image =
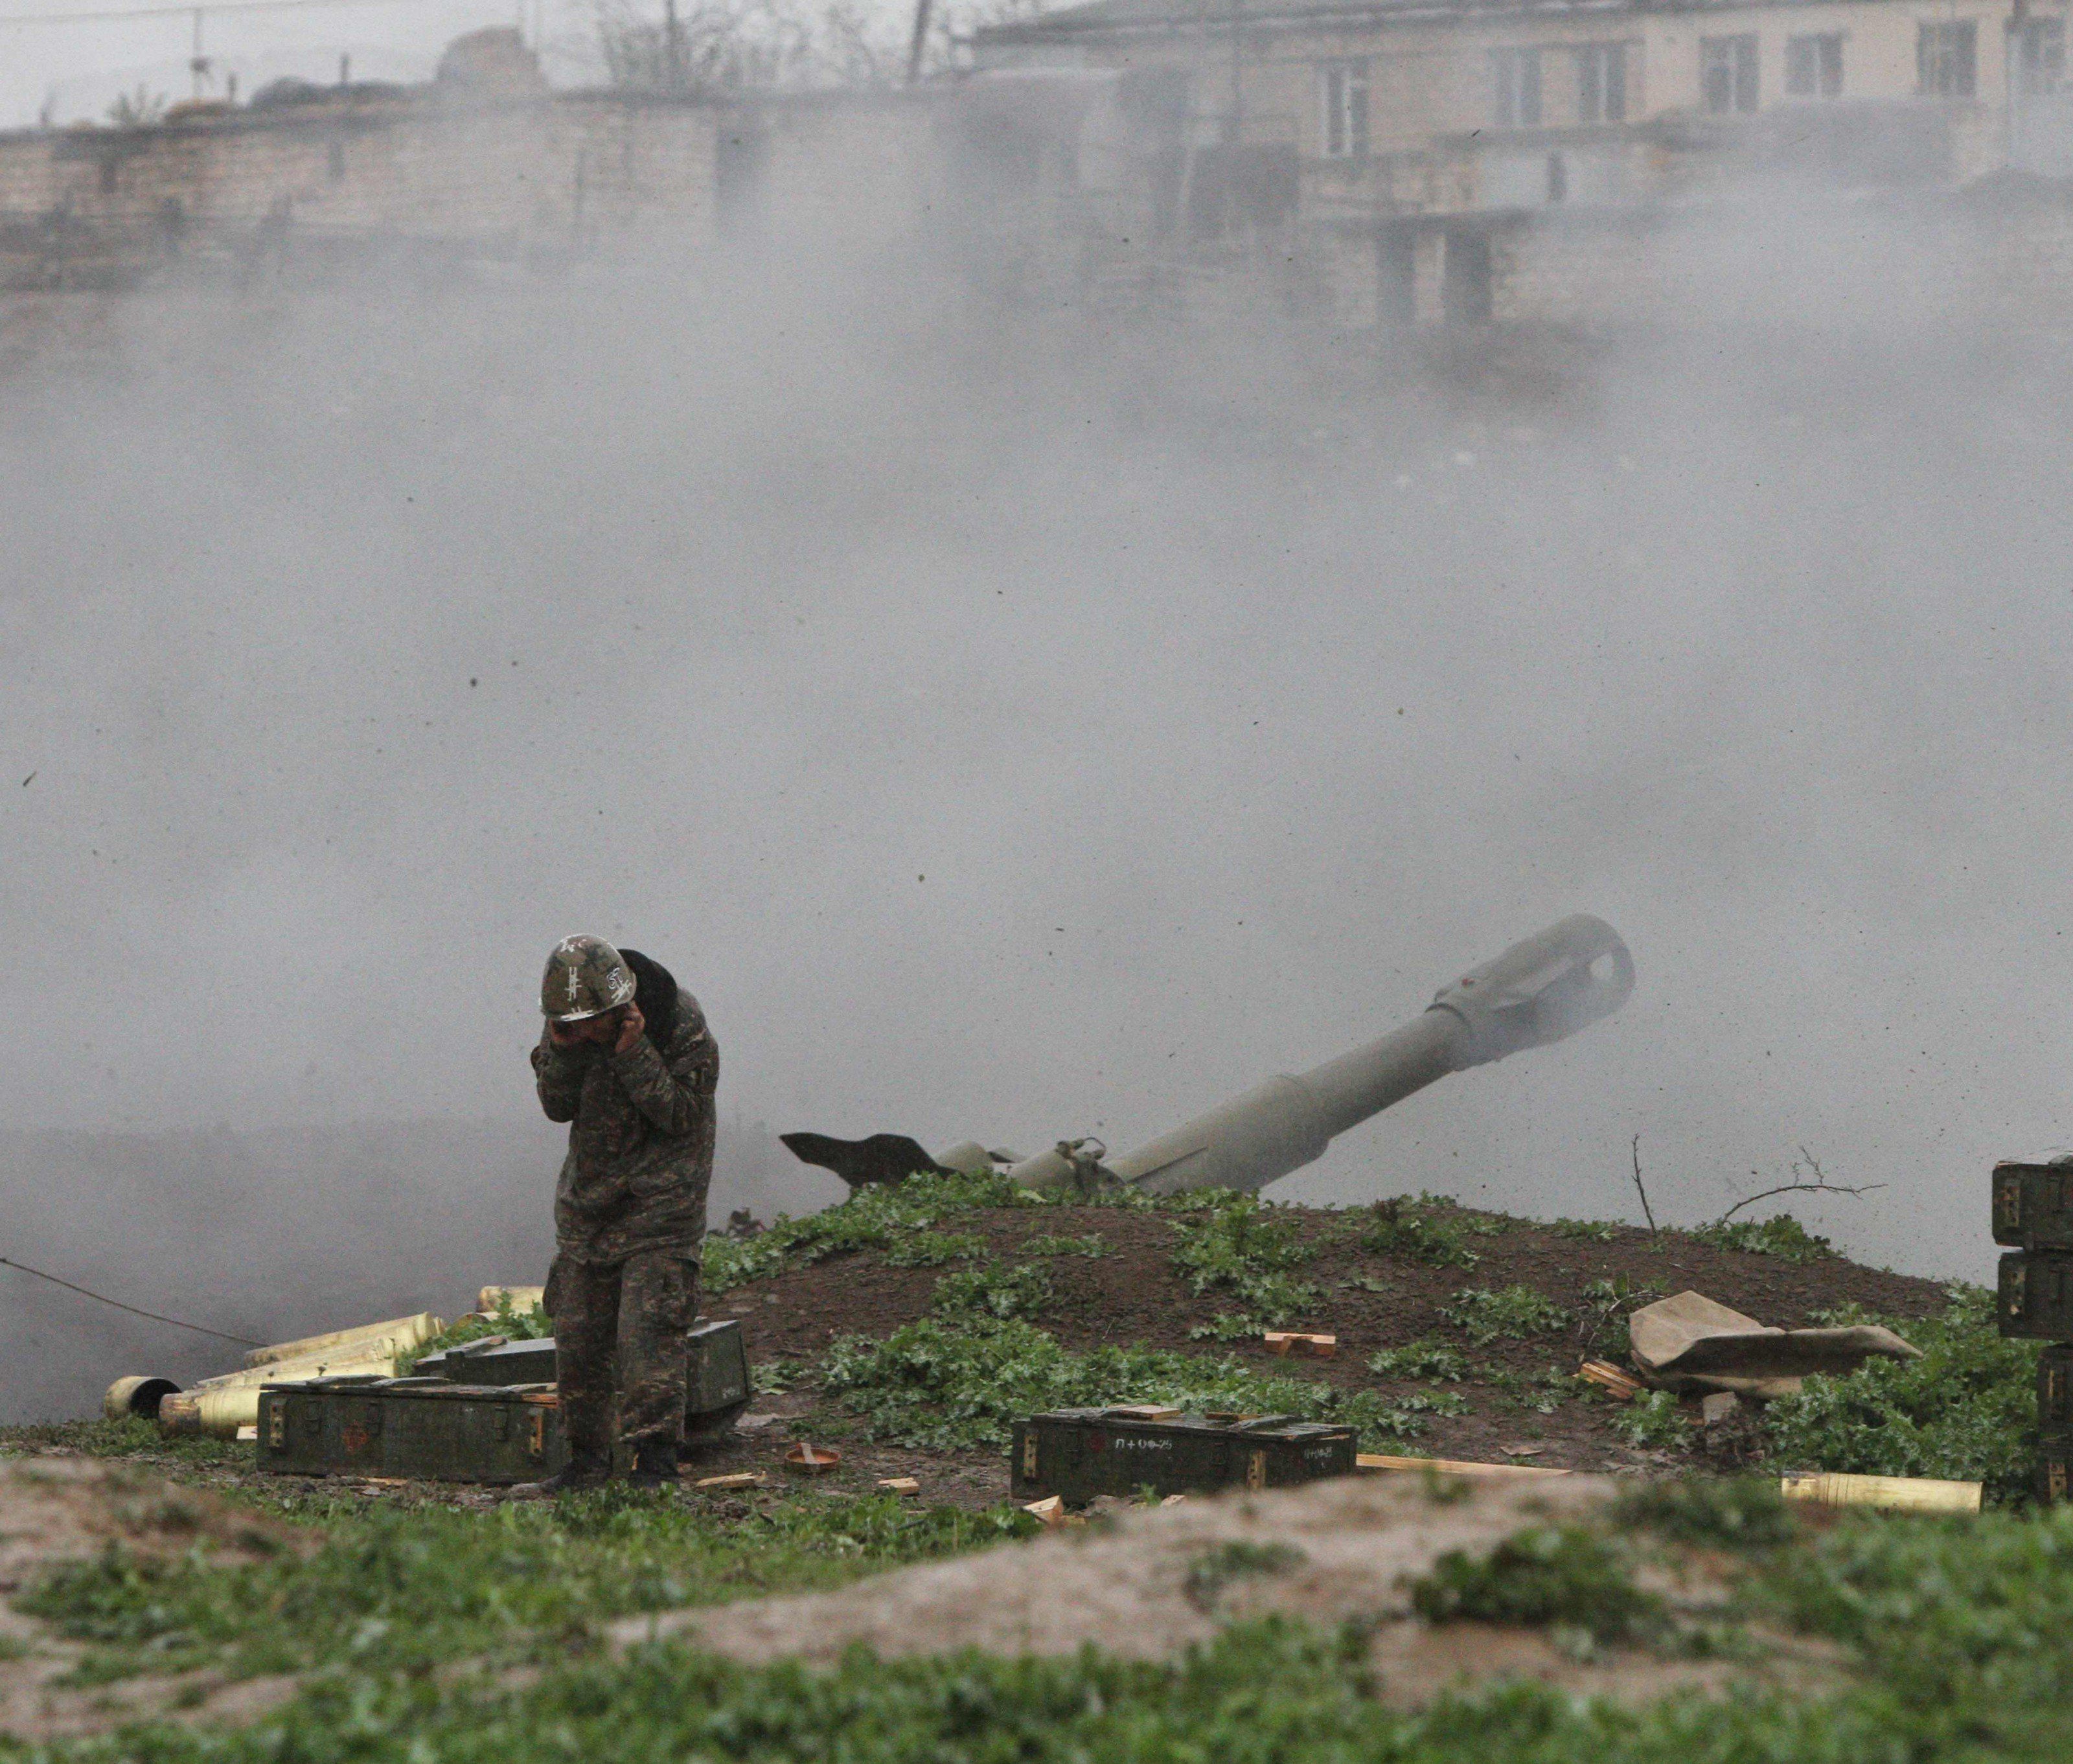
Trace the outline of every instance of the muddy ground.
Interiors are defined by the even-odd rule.
[[[1330,1361],[1278,1359],[1262,1342],[1193,1341],[1189,1331],[1231,1307],[1228,1295],[1193,1296],[1171,1262],[1177,1233],[1171,1215],[1051,1207],[959,1216],[944,1228],[983,1234],[995,1258],[1012,1263],[1031,1236],[1100,1234],[1111,1247],[1108,1255],[1044,1257],[1057,1300],[1037,1321],[1071,1349],[1132,1345],[1232,1356],[1251,1367],[1406,1395],[1424,1386],[1376,1378],[1366,1366],[1376,1350],[1430,1338],[1462,1350],[1473,1361],[1523,1377],[1553,1367],[1570,1374],[1598,1344],[1582,1332],[1475,1347],[1437,1312],[1461,1288],[1527,1285],[1574,1313],[1583,1309],[1585,1288],[1605,1280],[1665,1296],[1691,1288],[1773,1326],[1800,1327],[1846,1301],[1904,1319],[1942,1310],[1944,1284],[1828,1257],[1804,1263],[1712,1247],[1688,1237],[1617,1226],[1609,1243],[1566,1236],[1545,1224],[1461,1211],[1453,1216],[1496,1229],[1469,1238],[1477,1266],[1437,1267],[1363,1251],[1347,1232],[1345,1214],[1277,1208],[1276,1216],[1296,1219],[1319,1254],[1299,1275],[1325,1293],[1316,1314],[1289,1326],[1337,1334],[1338,1352]],[[708,1315],[741,1318],[752,1361],[810,1363],[840,1334],[884,1335],[926,1314],[940,1268],[896,1268],[868,1252],[830,1258],[709,1300]],[[1402,1449],[1452,1458],[1496,1461],[1524,1446],[1533,1464],[1591,1470],[1647,1469],[1663,1461],[1624,1445],[1609,1427],[1612,1406],[1581,1385],[1546,1416],[1473,1379],[1454,1387],[1473,1406],[1466,1416],[1437,1419]],[[752,1413],[777,1417],[736,1445],[707,1453],[703,1474],[773,1464],[781,1442],[808,1432],[855,1455],[857,1483],[878,1475],[914,1474],[932,1499],[997,1499],[1007,1492],[1006,1461],[995,1453],[934,1453],[872,1447],[852,1436],[846,1419],[819,1403],[810,1378],[802,1378],[786,1397],[757,1402]]]
[[[1795,1328],[1848,1301],[1902,1319],[1938,1312],[1945,1302],[1943,1284],[1828,1257],[1803,1263],[1713,1247],[1682,1235],[1616,1226],[1610,1242],[1564,1235],[1550,1225],[1461,1211],[1452,1216],[1482,1228],[1467,1239],[1478,1260],[1474,1267],[1436,1267],[1362,1250],[1341,1212],[1282,1208],[1319,1252],[1299,1273],[1323,1292],[1317,1313],[1291,1325],[1337,1334],[1339,1351],[1332,1360],[1280,1360],[1259,1342],[1193,1341],[1189,1332],[1230,1307],[1228,1295],[1193,1296],[1171,1262],[1177,1234],[1172,1214],[1052,1207],[958,1214],[944,1228],[983,1234],[996,1259],[1012,1265],[1030,1237],[1100,1235],[1110,1254],[1045,1256],[1055,1300],[1037,1321],[1071,1349],[1134,1344],[1232,1357],[1251,1367],[1406,1395],[1426,1386],[1376,1378],[1366,1364],[1375,1350],[1429,1338],[1462,1350],[1473,1363],[1517,1376],[1574,1370],[1603,1343],[1582,1326],[1560,1335],[1475,1346],[1438,1311],[1461,1288],[1525,1284],[1576,1313],[1592,1282],[1622,1280],[1642,1298],[1694,1288],[1770,1325]],[[816,1386],[811,1368],[833,1339],[853,1333],[880,1338],[928,1314],[937,1280],[955,1267],[899,1268],[866,1251],[835,1255],[707,1300],[707,1316],[741,1319],[752,1365],[781,1369],[787,1390],[755,1399],[733,1437],[692,1453],[685,1479],[760,1470],[774,1489],[799,1484],[782,1463],[788,1446],[802,1438],[834,1448],[843,1461],[819,1485],[859,1493],[884,1478],[916,1478],[922,1500],[982,1507],[1008,1495],[1008,1464],[998,1449],[935,1453],[870,1440]],[[1609,1425],[1615,1407],[1593,1388],[1572,1380],[1550,1414],[1473,1375],[1453,1387],[1471,1406],[1465,1416],[1428,1418],[1425,1432],[1396,1449],[1456,1459],[1519,1461],[1592,1472],[1663,1469],[1666,1457],[1626,1445]],[[485,1505],[505,1498],[502,1491],[346,1480],[335,1488],[369,1498]],[[746,1506],[757,1494],[725,1490],[700,1496],[724,1510]],[[205,1482],[237,1485],[247,1472],[206,1472]]]

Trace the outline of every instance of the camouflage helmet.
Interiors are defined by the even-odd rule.
[[[542,983],[542,1014],[554,1022],[570,1023],[591,1018],[633,1000],[637,988],[636,978],[617,949],[601,938],[582,934],[565,938],[550,953]]]

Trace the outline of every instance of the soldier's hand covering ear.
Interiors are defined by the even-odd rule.
[[[622,1054],[637,1045],[645,1027],[645,1019],[637,1003],[630,1003],[623,1008],[624,1012],[613,1051]]]

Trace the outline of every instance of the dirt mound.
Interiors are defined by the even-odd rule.
[[[217,1561],[236,1564],[308,1547],[300,1530],[249,1512],[200,1489],[176,1486],[136,1468],[102,1460],[53,1454],[0,1462],[0,1733],[28,1740],[101,1731],[141,1715],[178,1710],[183,1721],[249,1717],[290,1694],[291,1681],[270,1680],[229,1684],[207,1673],[141,1677],[94,1691],[58,1683],[80,1658],[80,1650],[6,1602],[56,1563],[89,1558],[113,1544],[145,1557],[168,1558],[201,1546]]]
[[[1372,1657],[1384,1696],[1402,1704],[1421,1704],[1450,1685],[1495,1677],[1538,1679],[1575,1690],[1642,1701],[1679,1687],[1721,1688],[1737,1669],[1623,1647],[1580,1659],[1539,1631],[1462,1622],[1434,1629],[1414,1615],[1407,1585],[1451,1549],[1479,1556],[1524,1526],[1576,1519],[1602,1506],[1615,1483],[1586,1476],[1479,1487],[1389,1475],[1345,1480],[1294,1490],[1190,1500],[1168,1508],[1123,1510],[1103,1522],[980,1555],[886,1573],[835,1592],[771,1599],[621,1622],[613,1633],[622,1644],[677,1634],[745,1663],[789,1658],[826,1664],[859,1643],[884,1656],[953,1651],[968,1647],[1000,1655],[1065,1655],[1090,1643],[1128,1658],[1169,1658],[1232,1622],[1278,1613],[1329,1626],[1357,1618],[1373,1626]],[[1675,1613],[1710,1610],[1724,1596],[1717,1570],[1694,1556],[1641,1581]],[[1762,1668],[1767,1675],[1820,1673],[1828,1664],[1819,1655],[1787,1645]]]
[[[1423,1386],[1377,1376],[1366,1364],[1375,1350],[1431,1339],[1468,1355],[1476,1369],[1450,1389],[1469,1399],[1469,1413],[1432,1416],[1411,1449],[1443,1457],[1492,1461],[1523,1445],[1536,1465],[1590,1469],[1649,1468],[1659,1461],[1627,1446],[1611,1429],[1612,1405],[1586,1395],[1551,1403],[1499,1390],[1497,1381],[1573,1373],[1584,1357],[1605,1351],[1589,1289],[1601,1282],[1628,1295],[1630,1306],[1692,1288],[1770,1325],[1798,1329],[1846,1302],[1901,1318],[1939,1313],[1947,1303],[1943,1283],[1865,1267],[1835,1255],[1801,1262],[1714,1246],[1687,1234],[1609,1224],[1581,1237],[1544,1222],[1459,1210],[1473,1265],[1442,1266],[1362,1248],[1349,1213],[1276,1207],[1316,1254],[1298,1272],[1321,1294],[1315,1310],[1286,1326],[1337,1333],[1338,1354],[1332,1361],[1280,1361],[1257,1338],[1227,1342],[1193,1338],[1189,1332],[1234,1307],[1229,1292],[1193,1293],[1175,1262],[1177,1216],[1115,1209],[1049,1207],[965,1210],[945,1217],[941,1229],[983,1237],[987,1255],[1004,1264],[1025,1259],[1032,1238],[1098,1235],[1107,1254],[1045,1257],[1053,1296],[1034,1321],[1072,1350],[1135,1345],[1235,1358],[1261,1372],[1292,1372],[1346,1388],[1409,1396]],[[709,1314],[741,1318],[752,1362],[812,1362],[839,1335],[883,1337],[927,1315],[943,1267],[898,1266],[868,1250],[837,1254],[709,1299]],[[1462,1288],[1499,1289],[1524,1285],[1560,1306],[1573,1321],[1559,1333],[1477,1343],[1440,1312]],[[994,1454],[925,1454],[896,1449],[872,1449],[858,1456],[859,1476],[921,1473],[931,1498],[968,1498],[963,1488],[940,1486],[954,1462],[966,1480],[997,1495],[1006,1482]],[[812,1407],[810,1377],[796,1382],[793,1403],[760,1405],[784,1419]],[[763,1459],[753,1447],[711,1453],[713,1469],[742,1468]],[[853,1452],[863,1441],[839,1435]]]
[[[12,1596],[43,1568],[57,1560],[91,1556],[113,1543],[150,1557],[172,1556],[203,1544],[221,1562],[252,1561],[301,1544],[301,1531],[233,1505],[204,1490],[181,1486],[118,1462],[52,1454],[0,1463],[0,1596]]]

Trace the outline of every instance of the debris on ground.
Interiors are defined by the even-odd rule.
[[[1599,1360],[1586,1360],[1581,1365],[1576,1377],[1598,1386],[1618,1399],[1631,1402],[1647,1387],[1630,1373],[1608,1362]]]
[[[394,1377],[400,1358],[436,1337],[446,1327],[440,1318],[426,1313],[254,1349],[246,1354],[241,1369],[201,1380],[185,1391],[164,1379],[131,1376],[116,1380],[104,1397],[103,1412],[110,1420],[133,1415],[155,1419],[169,1434],[234,1438],[258,1421],[259,1391],[267,1385],[344,1375]]]
[[[1919,1358],[1921,1351],[1886,1328],[1873,1325],[1786,1330],[1771,1328],[1689,1289],[1634,1312],[1627,1319],[1633,1361],[1651,1385],[1672,1391],[1729,1391],[1766,1398],[1797,1395],[1807,1375],[1854,1371],[1869,1358]]]
[[[1356,1459],[1357,1469],[1362,1473],[1404,1472],[1429,1473],[1436,1476],[1486,1478],[1567,1477],[1573,1473],[1566,1468],[1536,1466],[1512,1463],[1494,1463],[1361,1453]]]
[[[1337,1334],[1314,1333],[1270,1330],[1263,1333],[1263,1342],[1272,1353],[1284,1357],[1292,1354],[1321,1358],[1335,1358],[1338,1339]]]
[[[1982,1483],[1924,1478],[1821,1473],[1791,1473],[1782,1478],[1780,1492],[1787,1499],[1833,1506],[1862,1506],[1885,1511],[1927,1513],[1977,1513],[1982,1509]]]

